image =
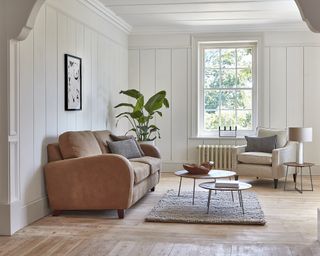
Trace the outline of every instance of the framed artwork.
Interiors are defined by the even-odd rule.
[[[67,54],[65,54],[65,110],[67,111],[71,111],[82,110],[82,59],[78,57]]]

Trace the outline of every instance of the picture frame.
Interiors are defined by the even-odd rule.
[[[79,57],[68,54],[65,54],[65,110],[68,111],[78,111],[82,110],[82,59]]]

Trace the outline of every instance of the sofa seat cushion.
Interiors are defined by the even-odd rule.
[[[134,184],[137,184],[144,180],[150,176],[150,167],[149,165],[144,163],[131,161],[131,164],[133,168],[134,172]]]
[[[102,154],[99,144],[95,137],[91,131],[72,131],[63,133],[59,137],[59,143],[60,149],[63,159],[75,158],[82,157],[93,156]]]
[[[158,158],[147,156],[143,156],[145,157],[135,158],[130,159],[131,162],[138,162],[142,163],[147,164],[150,166],[151,170],[151,174],[152,174],[160,170],[161,165],[161,161],[160,158]]]
[[[272,164],[272,153],[258,152],[245,152],[238,155],[238,161],[244,163],[251,164],[270,165]]]

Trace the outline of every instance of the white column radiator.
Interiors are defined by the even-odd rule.
[[[196,148],[198,148],[198,156],[199,164],[203,162],[213,161],[214,163],[214,168],[217,169],[231,170],[232,168],[232,154],[231,156],[233,145],[200,145]]]

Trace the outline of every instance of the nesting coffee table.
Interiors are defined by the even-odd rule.
[[[239,182],[239,187],[237,188],[226,188],[216,187],[216,183],[214,182],[207,182],[199,184],[199,187],[209,190],[207,206],[207,213],[209,213],[210,204],[211,198],[211,192],[214,191],[225,191],[238,192],[239,203],[241,208],[242,208],[242,212],[244,215],[244,208],[242,195],[242,191],[245,190],[250,189],[252,186],[250,184],[242,182]]]
[[[178,196],[180,196],[182,178],[189,178],[193,179],[193,193],[192,204],[194,204],[195,190],[196,180],[199,179],[211,179],[230,178],[236,175],[236,173],[232,171],[222,170],[212,170],[207,174],[202,174],[198,175],[194,174],[191,174],[187,171],[185,170],[175,171],[175,175],[180,177],[179,188],[178,192]]]

